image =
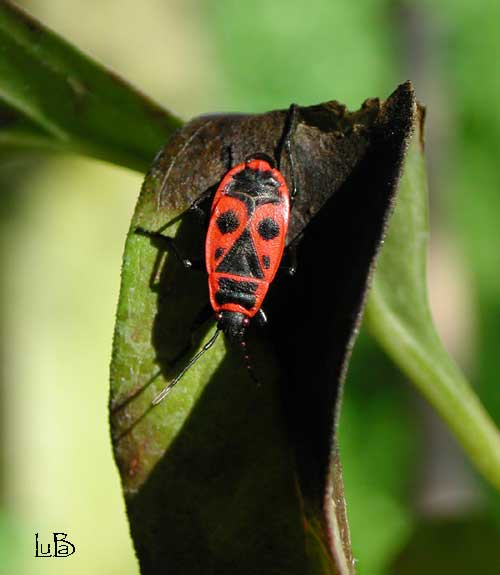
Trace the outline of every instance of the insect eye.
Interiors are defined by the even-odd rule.
[[[262,239],[267,241],[276,238],[280,232],[280,228],[278,223],[272,218],[268,217],[260,221],[257,227],[257,230]]]
[[[227,210],[218,216],[216,222],[219,229],[222,234],[227,234],[235,231],[239,226],[240,222],[237,214],[232,210]]]

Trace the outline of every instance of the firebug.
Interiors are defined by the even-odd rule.
[[[250,369],[249,357],[246,351],[245,332],[252,318],[257,317],[260,323],[266,323],[266,317],[262,309],[262,305],[269,288],[281,264],[286,243],[291,203],[296,192],[293,170],[294,162],[290,147],[290,141],[294,127],[297,107],[292,104],[286,116],[276,168],[274,159],[264,153],[255,153],[248,156],[246,160],[229,169],[218,186],[212,201],[205,241],[205,265],[208,276],[209,299],[217,324],[216,331],[210,339],[182,370],[153,400],[154,406],[162,401],[188,370],[202,355],[212,347],[221,331],[230,340],[240,345],[244,351],[244,356]],[[291,192],[278,166],[284,148],[288,153],[292,183]],[[175,253],[186,267],[192,267],[190,260],[181,257],[173,242],[171,244]]]

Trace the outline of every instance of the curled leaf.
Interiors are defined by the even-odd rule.
[[[369,100],[356,113],[335,102],[300,109],[290,142],[295,167],[292,174],[289,154],[282,152],[281,169],[288,183],[295,179],[299,191],[290,217],[289,244],[296,240],[298,265],[295,277],[276,277],[265,302],[269,328],[249,328],[248,345],[259,386],[249,377],[239,354],[220,337],[212,350],[190,370],[163,403],[153,409],[150,402],[212,333],[211,323],[190,330],[207,298],[206,273],[186,270],[171,251],[161,250],[161,239],[144,231],[175,237],[179,251],[191,257],[203,252],[204,226],[188,209],[195,200],[215,189],[227,170],[228,147],[233,166],[254,152],[280,155],[286,110],[253,116],[201,117],[190,122],[172,138],[158,156],[145,181],[126,243],[111,373],[111,424],[115,455],[120,470],[134,542],[144,575],[159,572],[237,574],[273,573],[354,574],[335,433],[343,379],[361,313],[366,286],[397,185],[406,145],[414,121],[415,105],[411,84],[402,85],[387,101]]]

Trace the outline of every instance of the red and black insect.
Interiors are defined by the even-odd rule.
[[[283,147],[288,153],[293,185],[291,193],[279,168],[270,156],[260,153],[253,154],[243,162],[229,169],[219,185],[213,198],[205,243],[205,261],[208,280],[210,304],[217,322],[217,328],[213,336],[173,380],[153,399],[153,404],[159,404],[188,370],[215,342],[221,331],[232,341],[246,348],[245,332],[252,318],[256,316],[260,323],[266,323],[266,318],[261,306],[281,263],[286,243],[291,201],[296,192],[293,171],[293,159],[290,148],[290,140],[295,122],[296,106],[292,104],[286,117],[283,136],[277,157],[281,158]],[[187,267],[191,267],[190,261],[180,258]],[[248,353],[244,352],[248,367],[250,368]],[[171,244],[176,254],[180,257],[175,244]]]

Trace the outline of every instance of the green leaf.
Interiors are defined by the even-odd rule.
[[[346,381],[339,431],[339,445],[344,471],[345,491],[354,552],[357,562],[356,569],[358,575],[386,575],[388,566],[407,541],[412,531],[415,513],[412,498],[418,463],[415,453],[419,453],[420,439],[415,430],[419,423],[415,412],[409,387],[402,384],[404,377],[391,360],[362,326],[354,351]]]
[[[151,401],[213,334],[213,321],[190,333],[194,320],[207,301],[207,274],[186,270],[168,247],[162,250],[162,235],[175,238],[178,251],[190,257],[203,251],[204,227],[187,208],[205,192],[215,190],[228,168],[228,157],[234,166],[254,151],[278,156],[287,183],[293,181],[290,158],[285,151],[279,154],[286,114],[283,110],[255,116],[224,116],[195,118],[173,137],[156,160],[145,181],[126,243],[111,372],[111,426],[116,460],[120,470],[132,535],[144,575],[167,569],[173,572],[231,574],[282,573],[302,575],[353,574],[353,565],[344,500],[341,468],[336,445],[336,427],[342,384],[362,308],[368,275],[381,238],[414,118],[414,98],[411,86],[405,83],[386,101],[370,100],[356,113],[335,102],[299,109],[290,144],[295,158],[293,174],[299,190],[291,215],[290,238],[302,237],[297,249],[298,266],[295,278],[277,277],[264,303],[271,322],[266,330],[250,324],[247,345],[260,386],[247,375],[239,347],[220,337],[213,348],[194,366],[161,404],[152,408]],[[325,280],[325,269],[335,271],[335,282]]]
[[[146,170],[156,152],[181,122],[149,99],[14,6],[5,1],[0,3],[0,102],[0,149],[12,149],[45,150],[80,153],[142,171]]]
[[[388,234],[378,264],[368,299],[366,318],[369,329],[390,356],[440,414],[454,432],[476,467],[491,483],[500,488],[500,434],[461,372],[445,349],[434,327],[427,297],[426,274],[426,255],[428,232],[427,188],[423,147],[423,111],[421,110],[420,122],[409,149],[396,207],[391,219]]]

